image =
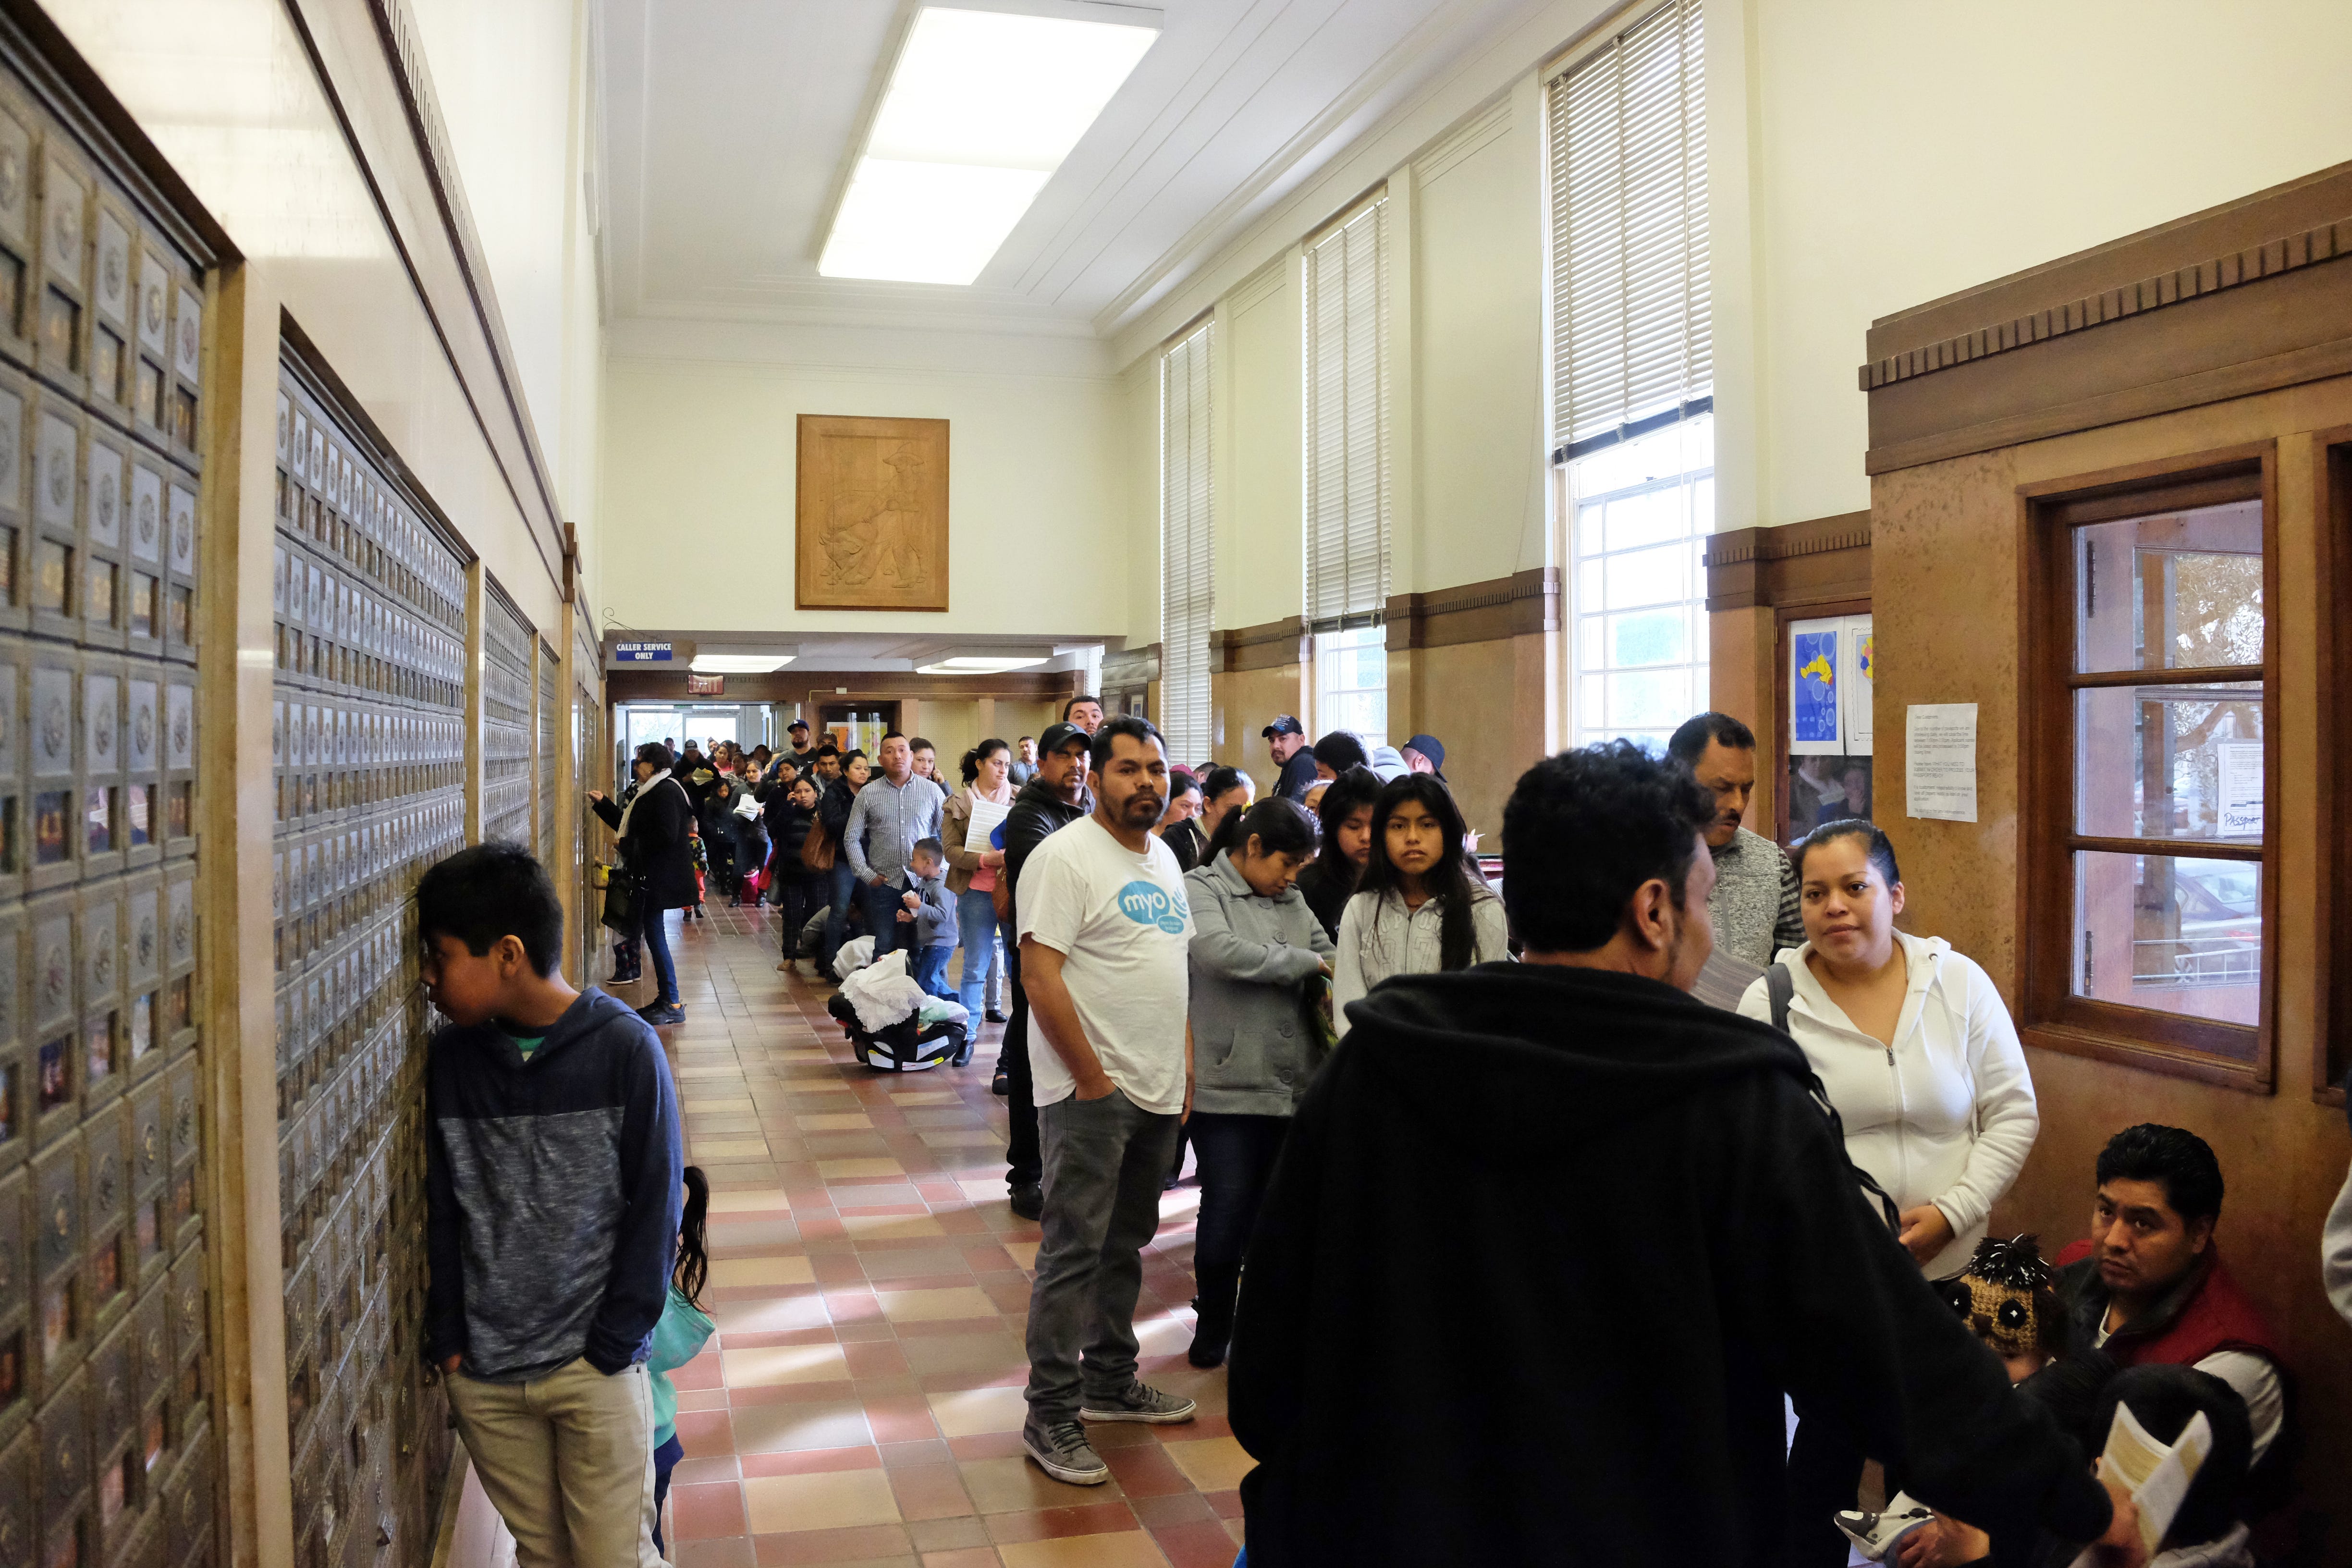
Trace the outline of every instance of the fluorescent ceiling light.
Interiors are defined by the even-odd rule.
[[[1045,657],[953,657],[918,668],[917,672],[930,675],[971,675],[998,674],[1033,668],[1049,662]]]
[[[926,5],[910,29],[818,264],[823,276],[969,285],[994,255],[1037,194],[1158,36],[1154,26]]]
[[[691,671],[703,674],[757,674],[772,672],[793,663],[794,655],[698,654],[690,662]]]

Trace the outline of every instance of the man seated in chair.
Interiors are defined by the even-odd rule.
[[[2189,1365],[2226,1382],[2243,1399],[2252,1427],[2256,1479],[2286,1422],[2287,1376],[2284,1358],[2266,1322],[2221,1261],[2215,1232],[2223,1195],[2223,1178],[2212,1151],[2200,1137],[2181,1129],[2142,1123],[2114,1135],[2096,1163],[2097,1193],[2090,1236],[2060,1252],[2057,1288],[2077,1347],[2100,1347],[2120,1365]]]

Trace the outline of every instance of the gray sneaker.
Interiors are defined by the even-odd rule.
[[[1073,1485],[1094,1486],[1107,1483],[1111,1472],[1091,1447],[1082,1426],[1076,1421],[1042,1423],[1033,1415],[1024,1424],[1023,1442],[1029,1458],[1053,1479]]]
[[[1154,1424],[1176,1424],[1193,1420],[1197,1408],[1195,1400],[1171,1395],[1138,1381],[1131,1381],[1124,1390],[1109,1397],[1088,1396],[1082,1405],[1079,1416],[1085,1421]]]

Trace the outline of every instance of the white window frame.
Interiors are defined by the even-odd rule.
[[[1388,199],[1384,190],[1306,243],[1303,313],[1305,559],[1306,614],[1317,653],[1316,695],[1320,705],[1328,688],[1322,652],[1343,646],[1325,639],[1382,627],[1391,577],[1390,398]],[[1385,713],[1385,660],[1381,660],[1380,689]],[[1332,727],[1318,710],[1316,729]]]
[[[1711,665],[1703,554],[1714,525],[1711,417],[1702,416],[1653,435],[1651,441],[1676,440],[1686,450],[1705,438],[1708,454],[1705,461],[1665,461],[1638,477],[1619,476],[1614,488],[1600,489],[1607,464],[1635,455],[1621,447],[1570,465],[1566,551],[1571,567],[1564,588],[1570,678],[1570,745],[1581,746],[1610,739],[1632,738],[1662,753],[1666,737],[1681,720],[1712,706],[1709,689]],[[1612,606],[1608,603],[1612,563],[1679,544],[1687,550],[1684,597]],[[1684,658],[1659,661],[1618,663],[1612,645],[1612,623],[1622,617],[1651,616],[1673,610],[1685,619]],[[1689,691],[1684,709],[1662,723],[1619,723],[1612,688],[1623,692],[1643,677],[1688,671]],[[1612,547],[1606,532],[1608,507],[1638,504],[1682,489],[1682,531]]]
[[[1213,446],[1215,326],[1211,319],[1168,345],[1160,356],[1161,641],[1160,727],[1172,756],[1193,760],[1210,755],[1212,748],[1210,639],[1214,616]]]

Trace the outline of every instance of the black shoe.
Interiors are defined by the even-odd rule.
[[[1213,1335],[1205,1328],[1199,1329],[1187,1352],[1187,1362],[1195,1368],[1211,1369],[1222,1365],[1226,1358],[1229,1340],[1227,1335]]]
[[[985,1011],[984,1017],[985,1022],[992,1024],[1003,1024],[1008,1021],[1006,1015],[992,1008]]]
[[[1042,1189],[1040,1185],[1032,1184],[1013,1186],[1009,1189],[1008,1201],[1012,1212],[1018,1217],[1033,1223],[1041,1220],[1043,1209]]]
[[[635,1010],[639,1016],[649,1025],[657,1027],[678,1024],[683,1021],[685,1016],[682,1006],[675,1003],[657,1002]]]
[[[994,1070],[991,1084],[991,1093],[1000,1097],[1009,1097],[1009,1073],[1001,1066]]]
[[[972,1056],[972,1049],[968,1042],[952,1059],[951,1065],[960,1068],[970,1065]]]

